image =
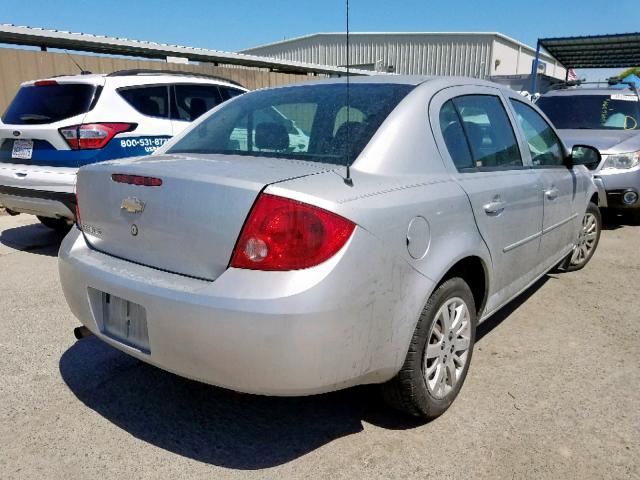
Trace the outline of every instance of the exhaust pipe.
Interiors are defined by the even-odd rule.
[[[92,335],[93,335],[91,331],[85,326],[82,326],[74,328],[73,332],[76,339],[79,340],[83,339]]]

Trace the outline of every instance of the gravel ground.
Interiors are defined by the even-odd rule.
[[[35,222],[34,216],[0,216],[0,479],[84,478],[218,478],[438,478],[543,479],[640,478],[640,297],[637,290],[640,279],[640,226],[609,224],[597,252],[587,269],[571,274],[545,276],[515,302],[482,325],[467,382],[453,406],[443,417],[426,424],[390,411],[377,399],[375,387],[362,387],[316,397],[280,399],[243,395],[185,380],[132,359],[92,338],[75,343],[71,329],[79,323],[69,312],[59,287],[56,260],[60,238]]]

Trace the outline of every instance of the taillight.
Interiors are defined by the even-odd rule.
[[[329,259],[343,247],[354,231],[355,224],[340,216],[317,207],[293,200],[268,194],[261,194],[250,213],[238,240],[229,266],[240,268],[275,271],[303,269],[315,266]]]
[[[127,123],[93,123],[89,124],[83,124],[60,128],[59,131],[70,147],[74,150],[99,149],[104,147],[116,134],[133,130],[138,125]]]

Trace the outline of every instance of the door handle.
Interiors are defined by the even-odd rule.
[[[494,216],[499,216],[504,210],[507,203],[503,201],[498,199],[486,204],[482,206],[487,215]]]
[[[550,200],[555,200],[558,196],[559,192],[557,188],[553,187],[551,189],[545,190],[544,195]]]

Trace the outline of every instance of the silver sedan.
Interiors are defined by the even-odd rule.
[[[383,395],[396,408],[429,419],[444,413],[459,392],[469,369],[477,326],[552,268],[574,270],[584,267],[596,250],[601,225],[596,188],[584,164],[599,159],[597,150],[577,145],[570,154],[543,113],[516,93],[477,79],[377,76],[314,82],[251,92],[218,107],[151,157],[111,161],[81,168],[77,182],[78,226],[64,239],[59,256],[60,277],[67,301],[88,332],[136,358],[186,377],[243,392],[272,395],[307,395],[368,383],[382,384]]]

